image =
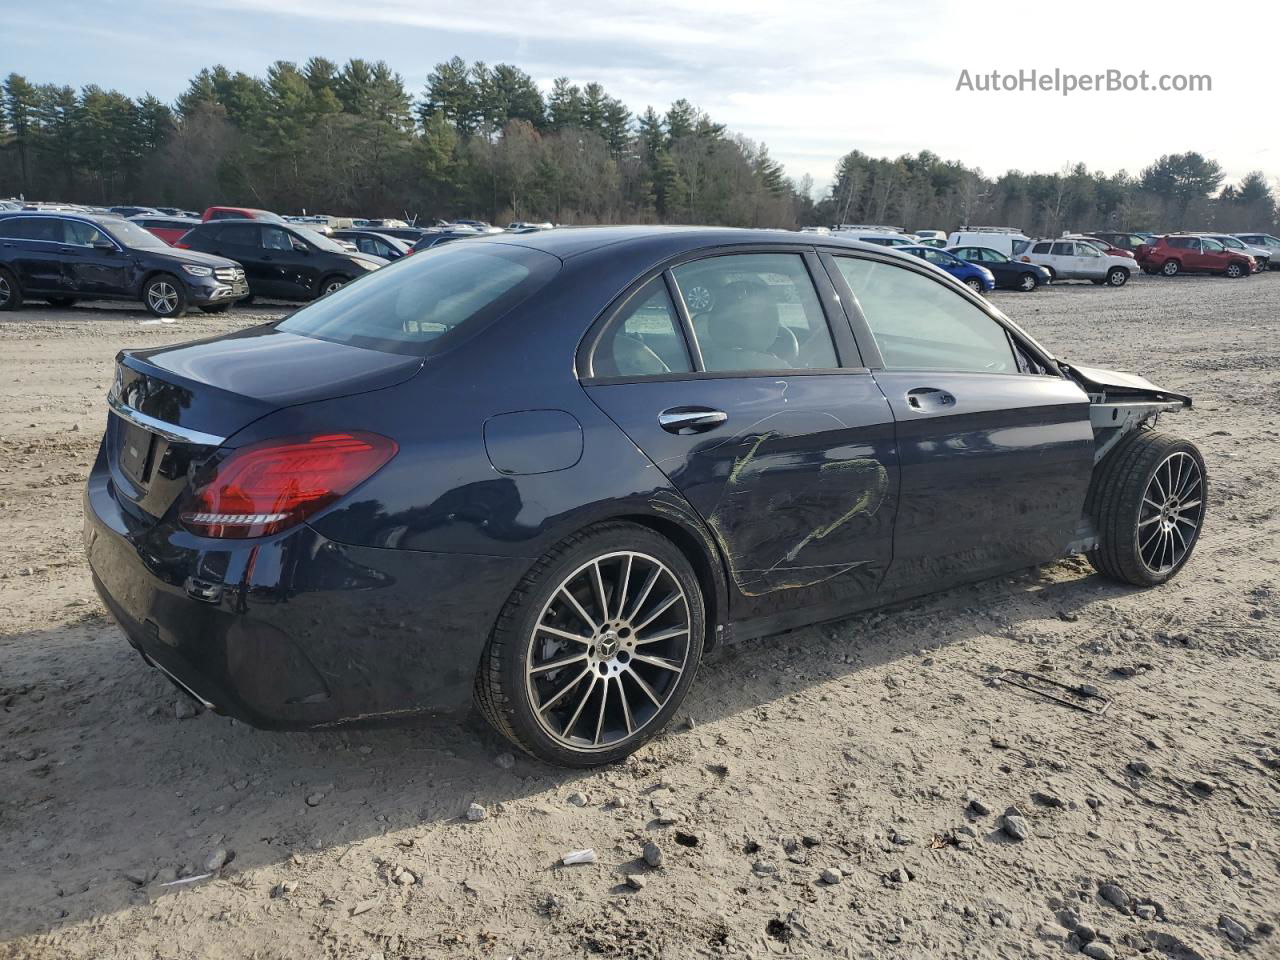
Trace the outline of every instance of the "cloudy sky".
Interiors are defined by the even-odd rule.
[[[434,64],[451,56],[522,66],[545,88],[560,74],[581,83],[597,80],[636,111],[686,97],[737,132],[766,143],[794,178],[809,173],[819,185],[830,181],[837,157],[854,148],[879,156],[927,149],[996,174],[1008,169],[1051,171],[1081,160],[1092,169],[1137,171],[1159,154],[1196,149],[1218,160],[1233,180],[1255,168],[1280,182],[1280,76],[1274,68],[1280,4],[1222,5],[1222,20],[1173,15],[1136,4],[869,2],[862,0],[699,0],[685,4],[661,0],[219,0],[47,0],[38,4],[5,0],[5,38],[0,47],[0,72],[19,71],[35,82],[90,83],[173,99],[200,67],[217,63],[259,75],[273,59],[302,61],[316,54],[341,62],[351,57],[386,60],[417,94]],[[961,73],[1032,71],[1090,74],[1111,69],[1134,73],[1211,75],[1212,92],[1057,93],[956,91]]]

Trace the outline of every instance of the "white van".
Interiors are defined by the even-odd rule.
[[[989,226],[965,226],[950,234],[948,238],[947,247],[952,248],[959,246],[979,246],[994,249],[1012,258],[1024,252],[1032,240],[1018,228]]]
[[[918,242],[916,236],[906,233],[902,227],[882,225],[841,224],[831,231],[832,236],[877,244],[883,246],[900,246],[913,245]]]

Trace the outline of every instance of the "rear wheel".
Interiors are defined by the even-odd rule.
[[[1036,290],[1039,285],[1039,280],[1035,274],[1029,272],[1020,275],[1017,286],[1020,291],[1029,292]]]
[[[1164,276],[1169,277],[1176,276],[1182,268],[1178,260],[1170,259],[1165,261],[1161,268],[1161,272]]]
[[[482,658],[476,682],[476,700],[489,722],[515,745],[547,762],[585,768],[623,759],[658,733],[683,701],[701,660],[704,633],[704,605],[697,577],[681,550],[648,528],[628,523],[605,523],[571,537],[540,560],[515,589],[502,610]]]
[[[148,280],[144,286],[142,300],[149,312],[163,320],[172,320],[182,316],[186,308],[186,295],[181,282],[174,276],[167,274],[158,274]]]
[[[0,311],[11,310],[17,310],[22,304],[22,295],[15,277],[7,270],[0,267]]]
[[[1117,287],[1124,286],[1127,282],[1129,278],[1129,271],[1121,267],[1113,267],[1108,272],[1106,278],[1106,284],[1110,286]]]
[[[1123,439],[1097,466],[1086,509],[1095,524],[1099,545],[1087,555],[1090,562],[1103,576],[1142,587],[1160,584],[1172,578],[1189,559],[1200,534],[1205,511],[1207,480],[1203,458],[1193,443],[1148,430],[1140,430]]]

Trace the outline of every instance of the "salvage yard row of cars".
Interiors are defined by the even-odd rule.
[[[129,206],[95,208],[0,201],[0,268],[0,309],[17,309],[28,298],[63,306],[82,300],[139,301],[161,321],[173,321],[193,306],[211,314],[258,297],[303,302],[327,295],[371,271],[412,254],[462,240],[497,234],[523,234],[553,229],[552,223],[512,222],[505,230],[477,220],[437,221],[424,228],[399,220],[375,220],[313,216],[284,217],[267,210],[230,206],[211,206],[200,215],[176,209]],[[998,288],[1030,292],[1055,281],[1084,280],[1113,287],[1123,286],[1137,270],[1166,276],[1203,271],[1237,278],[1267,268],[1280,240],[1268,234],[1179,233],[1162,236],[1104,231],[1034,240],[1009,227],[963,227],[949,235],[933,229],[907,235],[901,228],[881,225],[843,225],[836,228],[805,228],[802,233],[868,242],[920,258],[982,295]]]

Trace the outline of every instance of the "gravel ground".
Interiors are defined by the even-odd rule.
[[[267,306],[158,326],[134,309],[30,309],[0,317],[0,958],[291,958],[824,956],[894,958],[1150,957],[1165,960],[1280,954],[1280,806],[1279,521],[1280,273],[1245,279],[1140,277],[1119,291],[1081,283],[995,297],[1000,306],[1066,359],[1138,372],[1197,401],[1162,426],[1201,444],[1212,478],[1208,525],[1193,561],[1170,585],[1144,592],[1112,585],[1075,559],[938,595],[923,602],[723,649],[706,663],[687,703],[687,719],[622,765],[593,772],[564,772],[512,754],[476,720],[314,734],[263,733],[210,714],[198,714],[129,649],[94,597],[80,549],[80,485],[97,448],[114,351],[224,332],[277,315]],[[1006,667],[1097,686],[1113,703],[1105,716],[1088,716],[991,682]],[[563,867],[562,856],[592,847],[596,862]]]

